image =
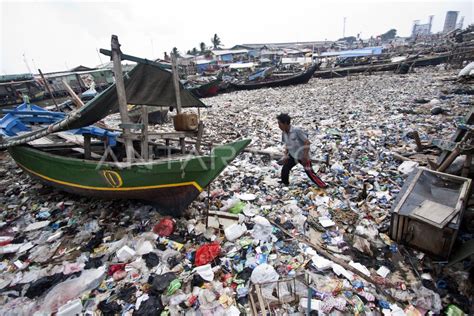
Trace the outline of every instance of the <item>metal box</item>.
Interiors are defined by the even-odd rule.
[[[419,168],[413,172],[406,181],[392,207],[392,213],[390,229],[390,237],[397,242],[420,250],[438,259],[447,260],[451,252],[460,226],[465,208],[469,198],[471,183],[470,179],[443,173],[423,168]]]

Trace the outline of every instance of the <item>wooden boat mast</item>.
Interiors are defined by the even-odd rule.
[[[181,101],[179,87],[179,83],[177,63],[177,56],[174,54],[172,54],[172,68],[173,80],[175,91],[176,101],[177,113],[180,114],[181,112]]]
[[[123,130],[123,138],[125,143],[126,151],[127,162],[132,163],[134,157],[134,153],[130,127],[131,127],[131,121],[128,115],[127,104],[121,61],[121,55],[120,46],[117,35],[112,35],[111,41],[111,45],[113,65],[113,70],[115,78],[119,107],[120,114],[122,123],[121,126]]]

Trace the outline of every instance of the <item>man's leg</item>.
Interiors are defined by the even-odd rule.
[[[289,185],[289,174],[291,169],[296,165],[296,161],[295,160],[291,155],[288,155],[288,158],[284,165],[283,165],[281,173],[281,180],[283,184],[288,185]]]
[[[304,169],[309,178],[319,187],[322,188],[326,188],[327,186],[327,184],[318,177],[314,171],[310,160],[308,160],[306,164],[303,164],[300,160],[300,162],[304,167]]]

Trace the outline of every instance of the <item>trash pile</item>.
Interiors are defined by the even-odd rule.
[[[247,314],[304,315],[308,309],[323,314],[339,314],[424,315],[428,312],[455,315],[469,312],[472,289],[465,261],[446,270],[422,253],[395,243],[387,235],[390,219],[389,211],[411,167],[394,159],[393,153],[414,152],[416,145],[406,132],[416,129],[423,140],[433,137],[448,138],[455,129],[455,124],[472,107],[472,96],[441,93],[442,89],[453,89],[455,83],[440,80],[455,73],[432,68],[403,76],[387,74],[326,80],[311,80],[307,85],[231,93],[207,99],[212,108],[204,111],[206,126],[205,142],[222,143],[238,138],[251,137],[251,147],[277,153],[282,151],[281,134],[276,123],[276,115],[284,111],[294,118],[292,124],[306,129],[312,144],[312,157],[322,161],[315,166],[323,180],[330,184],[326,190],[313,187],[300,165],[292,170],[289,187],[279,185],[280,166],[274,158],[243,153],[222,174],[191,206],[184,218],[172,218],[160,215],[152,207],[132,201],[113,201],[91,200],[59,192],[27,177],[5,153],[1,153],[0,182],[0,315],[70,315],[83,313],[87,315],[242,315]],[[444,110],[437,114],[431,113],[435,105]]]

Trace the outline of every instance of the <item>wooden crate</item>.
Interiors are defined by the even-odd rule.
[[[420,168],[408,178],[393,205],[390,230],[390,237],[398,243],[407,245],[422,251],[438,259],[447,260],[453,247],[464,213],[471,189],[471,179],[460,177],[423,168]]]

